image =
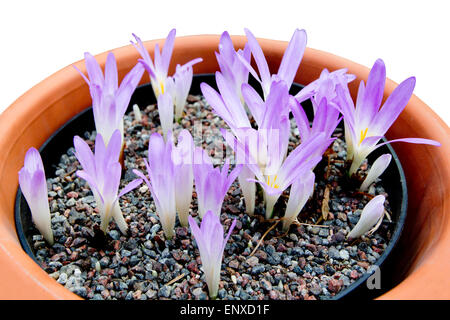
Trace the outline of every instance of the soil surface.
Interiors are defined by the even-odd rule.
[[[337,138],[315,170],[316,182],[314,194],[298,217],[300,223],[291,227],[288,233],[283,233],[277,219],[283,215],[289,193],[285,192],[275,207],[273,220],[264,220],[264,208],[261,190],[257,193],[257,204],[254,217],[246,215],[243,197],[236,180],[230,189],[223,203],[221,219],[226,233],[233,219],[237,218],[237,224],[225,248],[218,299],[330,299],[361,277],[380,256],[389,242],[395,224],[386,216],[378,230],[372,235],[348,242],[345,237],[357,222],[364,206],[374,195],[382,194],[386,196],[386,209],[390,214],[389,199],[379,180],[364,194],[357,192],[360,183],[347,179],[345,166],[346,148],[342,130],[338,128],[334,134]],[[176,236],[170,241],[165,239],[148,187],[144,184],[120,198],[120,205],[129,227],[128,235],[121,234],[115,223],[111,222],[106,237],[99,229],[100,219],[94,198],[86,182],[76,176],[75,171],[81,168],[71,147],[61,158],[53,173],[47,172],[50,206],[55,243],[51,248],[36,230],[32,238],[36,258],[43,269],[55,280],[85,299],[209,299],[197,246],[188,228],[182,227],[176,222]],[[142,108],[142,121],[136,121],[132,111],[125,116],[125,166],[121,184],[121,188],[136,177],[131,170],[135,168],[145,172],[143,157],[147,157],[149,136],[156,131],[161,132],[157,108],[152,105]],[[197,145],[210,150],[217,140],[223,141],[218,128],[227,127],[220,118],[214,115],[202,96],[189,96],[183,119],[174,125],[174,137],[183,128],[190,130]],[[293,149],[299,142],[297,129],[293,120],[289,150]],[[94,146],[95,132],[86,132],[84,137],[89,145]],[[191,215],[197,218],[197,204],[195,190],[191,207]],[[365,162],[358,174],[361,179],[369,167]],[[324,210],[328,211],[326,221],[322,218]]]

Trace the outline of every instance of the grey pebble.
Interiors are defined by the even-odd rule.
[[[171,290],[172,289],[168,286],[165,285],[161,287],[158,292],[158,295],[161,297],[169,298],[170,296]]]
[[[67,208],[68,207],[72,207],[75,206],[76,202],[74,198],[70,198],[66,203]]]
[[[344,260],[348,260],[349,258],[349,252],[347,250],[343,249],[339,251],[340,258]]]

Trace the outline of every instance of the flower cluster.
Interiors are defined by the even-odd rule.
[[[128,228],[119,205],[118,200],[121,196],[137,187],[142,183],[142,179],[136,179],[132,181],[118,194],[122,169],[119,160],[119,156],[121,148],[121,139],[119,130],[115,130],[111,138],[107,147],[102,136],[98,132],[95,143],[95,153],[93,153],[87,143],[78,136],[74,137],[75,154],[83,170],[76,171],[78,176],[88,182],[92,191],[101,215],[101,224],[100,229],[106,233],[107,227],[112,217],[114,219],[122,233],[125,235]]]
[[[141,57],[118,86],[117,66],[113,53],[108,53],[104,73],[92,54],[85,53],[87,76],[77,69],[89,86],[96,129],[95,151],[80,137],[74,136],[75,155],[82,169],[77,171],[77,175],[89,184],[101,216],[101,228],[105,233],[112,218],[123,234],[127,235],[127,224],[120,207],[119,198],[145,181],[153,199],[166,239],[174,238],[177,215],[181,226],[189,227],[196,241],[211,299],[217,297],[222,259],[226,245],[236,223],[234,219],[225,238],[221,218],[222,204],[233,182],[237,179],[245,202],[246,214],[254,216],[257,186],[261,186],[265,204],[265,219],[273,218],[275,204],[284,192],[287,199],[285,211],[275,213],[281,218],[283,231],[287,232],[315,191],[315,177],[314,170],[334,140],[333,133],[342,120],[344,124],[349,176],[353,176],[370,153],[384,144],[399,141],[439,146],[439,142],[418,138],[405,138],[378,143],[408,103],[415,85],[415,78],[411,77],[402,82],[381,106],[386,76],[383,60],[377,60],[370,72],[367,83],[360,82],[355,108],[347,84],[356,78],[343,69],[330,72],[324,69],[317,80],[313,81],[295,95],[290,95],[290,88],[298,71],[306,46],[306,31],[297,29],[290,40],[276,74],[271,74],[265,56],[254,35],[246,29],[247,42],[243,48],[235,50],[230,36],[226,31],[221,36],[216,58],[220,69],[215,75],[217,90],[205,83],[200,84],[202,93],[214,113],[225,121],[229,128],[220,128],[223,139],[234,152],[234,164],[227,158],[221,167],[215,166],[207,151],[195,145],[191,133],[185,128],[177,134],[173,122],[181,120],[193,77],[193,66],[203,60],[198,58],[176,66],[174,75],[168,76],[176,32],[173,28],[165,40],[162,52],[156,43],[153,60],[141,39],[133,34],[137,43],[131,42]],[[142,159],[147,171],[132,170],[138,178],[132,181],[119,192],[122,169],[119,159],[124,146],[123,117],[129,106],[131,97],[146,69],[157,103],[162,134],[155,132],[149,138],[147,159]],[[44,167],[39,152],[32,147],[25,155],[24,167],[19,171],[19,184],[31,210],[34,223],[50,245],[53,241]],[[385,195],[376,195],[363,209],[359,221],[347,235],[349,240],[376,230],[385,215]],[[386,153],[375,160],[360,187],[363,193],[377,180],[390,164],[392,156]],[[296,146],[288,148],[295,121],[300,141]],[[312,104],[314,117],[311,122],[301,104],[308,99]],[[250,74],[260,85],[259,89],[252,87],[248,82]],[[139,106],[132,105],[137,120],[142,119]],[[195,214],[191,209],[194,191],[198,210]],[[252,56],[257,68],[251,67]],[[200,228],[193,216],[201,221]]]

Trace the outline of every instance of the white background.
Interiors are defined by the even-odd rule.
[[[413,74],[417,79],[415,94],[429,105],[446,123],[450,123],[449,99],[450,85],[449,77],[450,65],[450,19],[447,1],[382,1],[296,1],[266,0],[248,1],[244,0],[202,1],[189,0],[181,1],[134,1],[128,0],[110,1],[47,1],[4,1],[0,9],[1,58],[0,63],[0,112],[31,87],[60,69],[82,58],[85,51],[97,54],[129,43],[132,31],[145,40],[164,38],[172,27],[177,28],[177,35],[219,34],[226,30],[233,34],[243,34],[243,28],[247,27],[258,37],[282,40],[289,40],[295,28],[306,29],[308,36],[308,46],[330,52],[370,67],[378,57],[385,61],[388,77],[399,83]]]

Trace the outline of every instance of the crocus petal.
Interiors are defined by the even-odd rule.
[[[297,29],[294,33],[283,56],[278,72],[278,76],[285,81],[289,88],[293,81],[296,74],[304,53],[306,46],[307,38],[305,30],[301,30]]]
[[[200,87],[203,95],[207,101],[209,105],[213,108],[215,113],[220,117],[231,127],[234,125],[233,119],[222,98],[212,87],[205,83],[201,83]]]
[[[172,29],[169,33],[166,39],[163,47],[161,56],[162,60],[161,62],[161,66],[166,73],[166,76],[168,70],[173,50],[174,43],[176,34],[176,29]]]
[[[228,241],[229,237],[230,237],[233,230],[236,225],[237,221],[236,219],[237,218],[233,219],[232,223],[229,228],[228,231],[228,232],[224,240],[223,241],[222,252],[225,248],[226,244]]]
[[[90,85],[90,81],[89,80],[79,68],[74,65],[72,65],[75,70],[79,73],[88,85]]]
[[[116,162],[114,163],[110,163],[106,169],[105,176],[104,184],[102,192],[103,200],[104,198],[105,203],[113,203],[117,197],[120,181],[121,172],[122,172],[120,163]]]
[[[113,53],[110,52],[107,57],[106,63],[105,66],[105,83],[104,90],[106,90],[106,92],[110,92],[112,95],[118,88],[118,74],[117,69],[116,60]]]
[[[203,61],[203,59],[199,57],[200,58],[195,58],[193,59],[181,66],[181,68],[190,68],[194,65]]]
[[[121,133],[119,129],[116,129],[113,133],[110,139],[106,149],[105,156],[106,161],[116,162],[119,160],[120,152],[122,148],[122,140]]]
[[[234,122],[232,127],[250,127],[250,124],[248,120],[248,117],[235,90],[229,86],[222,74],[216,71],[216,82],[220,92],[225,105],[228,111],[232,117]]]
[[[141,56],[148,65],[151,70],[151,75],[152,73],[154,78],[154,66],[152,61],[147,50],[146,50],[144,45],[142,41],[138,36],[133,33],[134,34],[132,34],[135,39],[137,43],[136,45],[133,41],[130,41],[131,43],[136,49],[140,54]]]
[[[242,55],[238,55],[236,54],[237,57],[242,64],[257,81],[262,85],[261,79],[260,78],[257,73],[255,69],[251,66],[250,61],[247,61]]]
[[[358,90],[358,97],[356,105],[356,118],[358,119],[359,125],[363,128],[368,127],[371,121],[376,115],[381,104],[382,99],[385,85],[386,75],[386,69],[384,63],[380,58],[374,64],[369,74],[366,87],[361,96]]]
[[[90,148],[86,142],[78,136],[75,136],[74,139],[75,155],[83,168],[89,175],[95,175],[95,165],[94,156]]]
[[[406,106],[413,92],[416,82],[415,77],[410,77],[398,85],[391,94],[386,100],[384,104],[374,118],[371,124],[372,130],[380,134],[380,135],[384,135],[400,114]]]
[[[120,119],[122,119],[127,109],[130,102],[131,97],[139,83],[143,75],[144,71],[144,67],[138,63],[131,69],[129,73],[126,74],[121,83],[120,86],[116,92],[116,96],[115,96],[117,108],[117,113]]]
[[[244,100],[248,107],[250,111],[258,126],[261,126],[263,115],[264,117],[265,107],[264,102],[260,96],[253,87],[248,84],[249,83],[245,83],[241,85],[241,90]]]
[[[245,201],[246,213],[253,217],[255,207],[256,195],[256,185],[253,181],[248,181],[248,179],[254,179],[254,173],[248,167],[244,165],[238,177],[240,187]]]
[[[260,74],[263,88],[266,96],[269,92],[269,88],[271,80],[271,77],[267,62],[263,52],[256,39],[249,29],[245,29],[245,31],[250,49],[257,65],[259,74]],[[251,70],[248,71],[252,72]]]
[[[284,217],[283,224],[283,230],[288,231],[290,225],[295,221],[297,217],[312,194],[314,189],[314,184],[315,176],[313,172],[309,171],[304,175],[300,177],[292,184],[287,205]]]
[[[145,161],[150,179],[149,185],[150,191],[155,202],[156,210],[166,237],[167,239],[171,239],[174,234],[174,228],[176,215],[175,194],[174,164],[172,160],[173,140],[171,131],[167,132],[167,143],[160,134],[154,133],[150,136],[148,154],[148,162]],[[144,178],[146,176],[140,174],[136,171],[139,177]]]
[[[300,138],[302,142],[306,140],[310,135],[310,127],[309,120],[301,104],[300,104],[295,98],[293,102],[291,99],[290,108],[290,109],[294,117],[297,127],[299,131]]]
[[[90,175],[84,170],[78,170],[76,173],[78,177],[82,178],[83,179],[89,184],[90,188],[95,190],[95,191],[99,196],[102,203],[106,202],[103,199],[102,195],[102,191],[99,187],[96,181],[95,182],[95,177],[93,177]]]
[[[362,211],[360,218],[358,222],[348,235],[347,238],[351,238],[354,239],[359,237],[367,232],[383,217],[384,211],[384,207],[385,197],[382,195],[378,195],[368,202]]]
[[[133,190],[138,187],[138,186],[142,184],[143,180],[144,179],[134,179],[123,188],[120,192],[118,196],[118,198],[119,198],[125,194]]]
[[[386,169],[388,167],[392,157],[390,154],[384,154],[375,160],[375,161],[372,165],[367,175],[360,188],[360,191],[365,192],[369,187]]]
[[[140,178],[146,183],[150,190],[152,189],[151,184],[150,182],[144,174],[140,171],[136,169],[133,169],[133,173]]]
[[[172,97],[169,92],[162,94],[158,96],[157,103],[158,109],[161,125],[164,135],[164,137],[166,137],[168,131],[173,129],[173,122],[174,108],[172,100]]]
[[[220,37],[219,46],[220,55],[223,55],[226,60],[231,60],[234,56],[234,52],[235,52],[233,44],[230,36],[228,32],[224,31]]]
[[[184,129],[180,132],[178,139],[178,145],[173,151],[172,159],[175,166],[175,186],[177,186],[175,193],[175,200],[180,222],[183,226],[187,226],[188,222],[187,218],[189,214],[190,204],[192,200],[193,182],[193,167],[192,169],[194,144],[192,137],[188,130]]]
[[[85,61],[87,73],[91,83],[98,85],[103,88],[104,82],[103,73],[100,67],[100,66],[94,57],[90,53],[86,52],[85,55]]]
[[[151,78],[156,79],[156,77],[155,72],[153,68],[146,60],[142,59],[138,59],[138,61],[144,68],[149,74]]]
[[[27,151],[24,161],[24,166],[29,172],[44,171],[44,169],[41,157],[39,152],[36,148],[32,147]]]
[[[192,65],[202,61],[201,57],[196,59],[192,60],[184,65],[183,66],[177,65],[176,71],[173,77],[174,88],[173,89],[173,95],[175,107],[175,120],[177,121],[181,118],[182,114],[189,92],[192,82],[193,76],[193,72]]]
[[[288,87],[286,83],[281,80],[273,81],[270,85],[270,91],[267,96],[265,106],[266,111],[262,119],[261,126],[259,127],[266,129],[273,128],[277,128],[279,124],[280,116],[287,115],[288,111],[289,103],[289,98]]]
[[[377,145],[374,150],[379,147],[384,146],[382,145],[389,144],[395,142],[404,142],[416,144],[425,144],[435,146],[441,146],[441,143],[437,141],[429,139],[417,138],[399,138],[401,139],[396,139],[385,142]]]
[[[175,184],[177,187],[175,191],[175,195],[176,207],[179,215],[179,219],[182,226],[187,226],[187,219],[189,212],[190,204],[192,200],[193,182],[193,172],[191,164],[182,164],[176,167],[175,174]]]

